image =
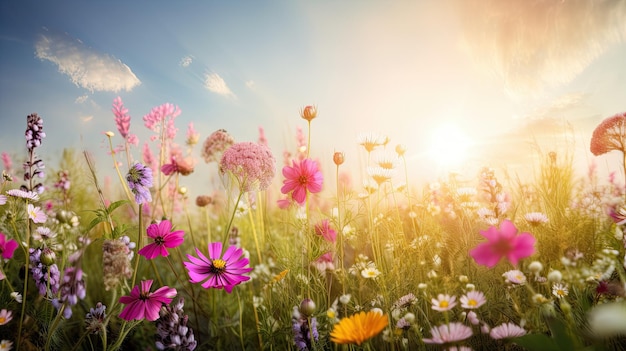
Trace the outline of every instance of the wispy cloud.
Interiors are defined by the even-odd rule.
[[[111,55],[101,53],[91,48],[86,47],[82,42],[67,35],[56,34],[46,31],[35,44],[36,56],[42,60],[47,60],[57,65],[59,72],[67,75],[73,83],[90,91],[105,91],[118,92],[122,90],[130,91],[141,83],[129,67]]]
[[[559,86],[570,82],[613,45],[623,42],[626,38],[626,1],[570,1],[486,0],[462,0],[460,9],[463,20],[466,44],[478,63],[502,78],[508,90],[516,95],[539,95],[545,89]]]
[[[75,103],[77,104],[81,104],[85,102],[88,98],[88,95],[83,95],[81,96],[80,96],[75,99]]]
[[[205,73],[205,79],[204,84],[205,88],[214,93],[225,96],[234,96],[233,92],[230,89],[222,77],[216,73]]]
[[[182,67],[188,67],[192,64],[193,60],[194,57],[192,55],[188,55],[180,59],[179,65]]]
[[[250,81],[246,81],[245,84],[249,89],[254,90],[256,87],[256,83],[252,80],[248,80]]]

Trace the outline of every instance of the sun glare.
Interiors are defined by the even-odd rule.
[[[457,125],[451,124],[446,124],[437,128],[431,133],[430,148],[429,155],[431,159],[438,163],[440,167],[452,168],[460,166],[467,159],[468,153],[468,149],[470,145],[470,139]]]

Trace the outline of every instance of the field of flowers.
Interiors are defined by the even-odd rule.
[[[600,179],[592,166],[585,177],[576,176],[569,159],[552,152],[544,155],[539,174],[526,181],[500,177],[487,166],[469,183],[453,175],[418,190],[408,176],[403,145],[391,146],[389,138],[374,133],[363,135],[357,141],[367,162],[364,185],[353,185],[344,168],[345,154],[321,155],[310,149],[310,136],[318,111],[314,105],[300,110],[302,124],[294,150],[285,150],[280,160],[273,155],[261,130],[259,141],[236,141],[224,130],[216,130],[202,142],[191,124],[182,143],[176,135],[175,120],[181,110],[170,104],[154,107],[142,120],[153,136],[142,148],[130,128],[131,118],[120,97],[113,101],[112,132],[105,132],[117,178],[100,177],[90,154],[66,150],[58,166],[45,165],[45,120],[37,114],[28,115],[22,160],[3,152],[4,169],[0,197],[0,350],[514,350],[626,350],[626,261],[624,164],[618,164],[609,179]],[[591,152],[597,156],[626,150],[626,113],[604,119],[590,138]],[[223,187],[192,198],[180,181],[200,162],[214,163]],[[335,168],[322,171],[321,164],[332,159]]]

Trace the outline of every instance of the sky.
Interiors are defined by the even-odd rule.
[[[262,126],[280,168],[284,149],[294,150],[296,128],[308,128],[298,113],[305,105],[317,105],[318,116],[312,123],[311,153],[331,173],[333,151],[345,152],[347,169],[354,169],[355,179],[363,172],[365,156],[357,141],[360,133],[380,133],[390,138],[389,149],[403,143],[412,183],[434,180],[454,170],[473,178],[481,167],[487,166],[513,173],[529,171],[549,150],[572,158],[582,173],[591,161],[599,163],[599,169],[620,170],[611,157],[593,158],[588,150],[592,131],[603,119],[626,111],[626,0],[488,0],[204,1],[18,1],[0,0],[0,151],[23,156],[25,117],[34,111],[43,117],[47,136],[39,153],[45,159],[53,159],[66,148],[91,151],[99,169],[112,170],[103,132],[116,131],[111,106],[117,96],[121,97],[131,116],[131,131],[144,141],[150,136],[141,119],[153,107],[169,102],[180,107],[178,142],[182,145],[188,122],[193,122],[201,140],[194,153],[200,160],[189,182],[207,186],[212,168],[201,160],[199,147],[206,136],[218,129],[225,129],[238,141],[257,141]],[[139,159],[140,148],[132,151]]]

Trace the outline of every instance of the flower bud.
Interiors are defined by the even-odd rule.
[[[345,159],[345,157],[344,153],[340,152],[335,152],[333,156],[333,160],[336,165],[338,166],[344,163]]]
[[[201,195],[196,198],[196,205],[199,207],[204,207],[212,203],[212,198],[209,196],[205,195]]]
[[[105,132],[104,134],[109,137],[113,137],[115,134],[113,132],[109,131]]]
[[[311,316],[315,312],[316,308],[315,302],[309,298],[305,298],[301,303],[299,309],[300,313],[301,313],[307,316]]]
[[[306,106],[300,113],[301,117],[309,122],[315,118],[316,118],[317,112],[317,108],[314,106],[308,105],[310,106]]]
[[[56,255],[54,251],[49,248],[44,248],[42,251],[40,258],[42,264],[46,266],[50,266],[55,263],[56,257]]]
[[[400,144],[398,144],[395,149],[395,150],[399,157],[401,157],[405,154],[406,150],[406,147],[404,145]]]

